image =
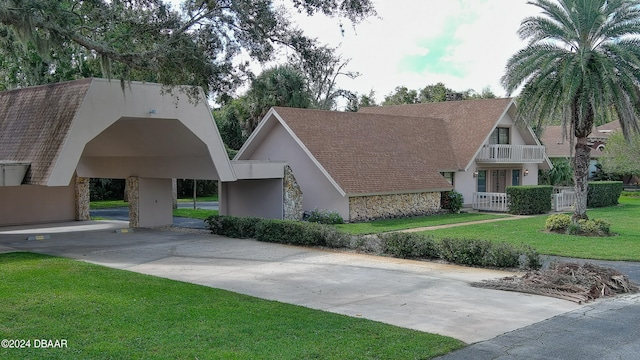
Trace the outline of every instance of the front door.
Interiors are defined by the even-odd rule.
[[[491,191],[498,193],[505,193],[507,184],[507,170],[493,170],[491,180]]]

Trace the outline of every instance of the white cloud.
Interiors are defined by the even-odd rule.
[[[538,13],[537,9],[523,0],[373,0],[379,16],[370,18],[353,27],[345,20],[341,30],[338,19],[317,15],[310,17],[303,14],[293,14],[293,20],[309,35],[330,46],[336,47],[346,60],[350,57],[349,70],[361,72],[361,77],[352,80],[344,78],[340,80],[339,86],[365,95],[371,90],[375,90],[377,99],[381,100],[397,86],[406,86],[412,89],[422,88],[426,85],[441,82],[452,89],[461,91],[471,89],[479,91],[488,86],[499,96],[506,95],[499,82],[508,58],[526,44],[516,36],[521,21],[526,17]],[[440,58],[440,66],[426,66],[420,71],[411,71],[402,66],[408,57],[435,57],[440,56],[434,47],[443,38],[446,46]],[[286,61],[286,52],[277,63]],[[290,0],[276,0],[289,5]]]
[[[536,13],[536,9],[524,0],[462,0],[446,1],[424,0],[402,0],[398,1],[376,0],[375,4],[380,18],[371,18],[353,28],[347,27],[342,37],[336,20],[318,16],[312,18],[296,17],[300,25],[309,35],[317,37],[322,42],[335,46],[341,44],[339,50],[346,58],[351,58],[350,68],[361,73],[361,77],[354,80],[342,79],[340,86],[363,94],[373,89],[380,100],[397,86],[405,86],[416,89],[441,81],[449,87],[458,90],[472,89],[479,91],[488,86],[499,96],[506,95],[499,82],[508,58],[526,44],[517,37],[517,29],[524,18]],[[430,71],[428,66],[421,72],[402,71],[400,65],[407,56],[416,55],[426,56],[432,52],[425,44],[425,40],[442,38],[447,40],[448,32],[454,31],[442,59],[452,68],[460,71]]]

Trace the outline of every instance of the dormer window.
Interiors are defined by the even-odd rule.
[[[503,144],[507,145],[510,144],[510,128],[506,127],[497,127],[492,133],[490,137],[489,142],[491,144]]]

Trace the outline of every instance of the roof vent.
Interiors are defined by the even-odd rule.
[[[12,161],[0,160],[0,186],[17,186],[21,185],[23,180],[30,165],[30,163],[26,162],[20,162]]]

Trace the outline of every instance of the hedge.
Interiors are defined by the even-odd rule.
[[[553,186],[541,185],[535,186],[510,186],[506,188],[508,206],[510,214],[523,215],[544,214],[551,211],[551,199],[553,190]]]
[[[499,267],[539,267],[540,262],[538,254],[530,248],[524,249],[505,243],[495,243],[485,240],[447,239],[437,242],[433,237],[419,234],[397,232],[366,236],[353,236],[339,230],[333,226],[315,223],[285,220],[273,220],[214,215],[205,220],[212,233],[229,237],[244,238],[251,237],[259,241],[308,246],[324,246],[336,248],[348,248],[368,252],[374,249],[380,254],[409,259],[443,259],[453,263],[465,265]]]
[[[588,186],[587,207],[592,208],[612,206],[617,205],[620,196],[623,190],[623,182],[619,181],[600,181],[598,182],[589,182]]]

